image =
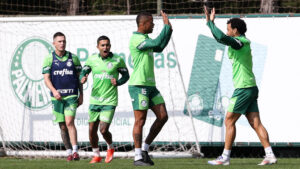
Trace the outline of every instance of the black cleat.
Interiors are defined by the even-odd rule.
[[[134,166],[151,166],[151,164],[146,162],[142,159],[139,160],[135,161],[134,162]]]
[[[151,159],[150,156],[149,156],[147,151],[142,151],[142,153],[143,161],[152,165],[154,165],[154,163]]]

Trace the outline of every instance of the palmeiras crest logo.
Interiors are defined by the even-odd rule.
[[[21,103],[27,108],[33,110],[39,110],[45,108],[49,106],[51,101],[49,91],[45,85],[43,78],[42,71],[42,66],[44,58],[53,50],[53,48],[50,43],[43,39],[38,37],[33,37],[25,40],[21,43],[17,47],[14,52],[10,64],[10,80],[12,89],[14,94]]]

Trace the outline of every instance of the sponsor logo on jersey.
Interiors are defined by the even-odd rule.
[[[101,74],[95,74],[94,77],[95,78],[102,80],[107,79],[112,79],[113,77],[113,75],[109,75],[108,73],[103,73]]]
[[[15,96],[26,108],[33,110],[39,110],[45,108],[50,105],[51,101],[48,88],[46,87],[44,82],[43,77],[39,70],[40,70],[41,64],[34,63],[29,66],[26,64],[23,65],[24,60],[25,62],[33,58],[43,58],[53,51],[53,48],[49,42],[38,37],[33,37],[28,39],[27,39],[20,43],[16,48],[12,56],[10,64],[10,72],[9,76],[12,89]],[[41,51],[35,54],[29,51]],[[28,53],[32,54],[29,57]],[[44,70],[50,68],[46,67]]]
[[[53,72],[54,77],[55,76],[59,75],[63,77],[63,76],[68,75],[73,75],[73,70],[64,69],[62,70],[57,70]]]
[[[58,89],[57,91],[62,94],[73,93],[74,89]]]

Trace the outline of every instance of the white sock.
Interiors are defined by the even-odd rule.
[[[114,149],[114,148],[113,144],[107,144],[108,149]]]
[[[100,157],[100,153],[99,148],[92,148],[93,154],[94,156],[99,157]]]
[[[136,161],[142,159],[142,152],[141,148],[135,148],[135,159],[134,160]]]
[[[264,148],[266,156],[271,157],[275,156],[272,150],[271,146],[268,146],[270,147],[266,147],[265,150]]]
[[[72,147],[73,149],[73,153],[78,152],[78,146],[77,145],[73,145]]]
[[[72,155],[72,149],[68,149],[66,150],[67,154],[68,155]]]
[[[224,149],[222,155],[223,158],[225,159],[229,159],[230,158],[231,150],[228,150]]]
[[[142,145],[142,151],[148,151],[149,150],[149,146],[151,145],[144,143]]]

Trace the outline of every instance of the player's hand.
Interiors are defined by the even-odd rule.
[[[82,106],[83,100],[83,94],[79,94],[78,102],[78,106],[77,106],[78,108],[81,104]]]
[[[113,86],[117,86],[117,82],[115,78],[112,78],[111,81],[111,83]]]
[[[81,82],[81,84],[83,84],[87,81],[88,77],[88,74],[86,74],[86,75],[82,77]]]
[[[58,100],[61,100],[61,96],[59,92],[56,90],[52,92],[54,97]]]
[[[204,9],[207,23],[209,21],[210,21],[214,22],[215,16],[215,9],[214,7],[211,11],[211,14],[209,14],[209,12],[206,6],[204,6]]]
[[[172,28],[172,26],[170,22],[166,13],[161,10],[161,15],[163,18],[163,23],[166,24],[170,25]]]

